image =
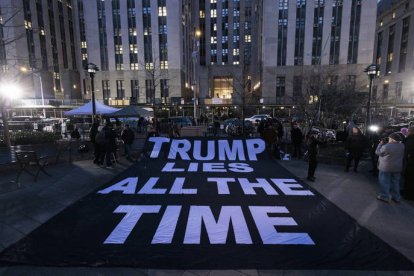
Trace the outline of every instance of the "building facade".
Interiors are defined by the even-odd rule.
[[[0,5],[0,61],[2,72],[2,81],[15,79],[22,87],[24,99],[55,99],[66,100],[82,98],[79,71],[80,66],[78,29],[76,21],[77,15],[76,2],[69,0],[18,0],[1,0]]]
[[[395,115],[399,112],[403,112],[407,115],[414,110],[414,42],[414,5],[413,1],[407,0],[393,1],[383,0],[379,4],[376,35],[375,40],[374,63],[378,64],[380,70],[379,77],[374,80],[373,93],[373,99],[379,106],[389,110],[388,114]]]
[[[95,86],[96,98],[108,104],[120,106],[131,104],[168,104],[181,101],[186,82],[188,55],[185,50],[186,40],[186,35],[191,28],[188,24],[185,12],[188,8],[188,1],[174,0],[144,0],[140,1],[132,0],[78,0],[80,33],[81,41],[81,61],[84,67],[89,63],[96,64],[99,69],[95,77]],[[86,99],[90,94],[90,82],[86,74],[82,74]]]
[[[322,86],[342,83],[344,87],[351,87],[358,92],[367,92],[368,79],[363,70],[372,63],[373,43],[375,36],[375,23],[377,4],[377,0],[294,0],[264,0],[262,8],[262,77],[261,82],[263,103],[284,106],[294,105],[297,98],[309,94],[309,89],[320,90]],[[318,87],[310,87],[309,83],[319,78]]]

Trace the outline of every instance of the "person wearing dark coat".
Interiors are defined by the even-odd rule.
[[[408,133],[406,138],[404,142],[405,146],[405,152],[404,156],[405,162],[405,168],[403,172],[404,176],[404,198],[408,200],[414,200],[414,126],[410,126],[408,129]]]
[[[113,125],[109,122],[110,123],[106,123],[105,127],[101,130],[104,132],[105,136],[105,142],[104,146],[105,152],[106,165],[107,169],[112,167],[112,163],[111,158],[113,153],[115,156],[116,148],[116,133],[113,129]]]
[[[300,158],[301,156],[301,151],[303,136],[302,132],[296,123],[292,125],[291,134],[291,138],[294,149],[293,153],[293,157],[297,157]]]
[[[101,154],[102,150],[101,151],[100,145],[97,144],[95,139],[98,132],[98,127],[99,127],[98,123],[93,123],[93,124],[89,132],[89,137],[92,144],[94,148],[94,159],[93,163],[98,164],[99,164],[99,158]]]
[[[127,156],[127,160],[130,160],[131,162],[132,158],[131,155],[132,145],[135,139],[135,137],[134,133],[130,128],[128,124],[126,124],[124,130],[122,131],[121,138],[124,143],[124,145],[125,155]]]
[[[312,181],[312,183],[316,179],[314,175],[317,167],[317,163],[318,147],[319,142],[317,136],[318,138],[318,133],[311,133],[308,140],[308,171],[307,180]]]
[[[358,127],[353,127],[352,130],[352,134],[347,137],[346,144],[347,155],[346,166],[345,171],[348,172],[352,162],[354,159],[354,172],[357,172],[358,165],[363,153],[363,152],[367,146],[367,140]]]

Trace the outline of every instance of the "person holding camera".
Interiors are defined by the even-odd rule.
[[[392,200],[397,203],[400,203],[401,198],[400,191],[400,183],[401,173],[403,169],[403,162],[405,146],[401,143],[400,136],[396,133],[391,133],[388,138],[388,142],[384,139],[381,140],[377,146],[376,153],[379,157],[378,164],[380,193],[377,197],[377,199],[384,202],[389,203],[390,199],[390,194]]]
[[[317,155],[319,150],[318,145],[320,143],[318,139],[318,133],[316,132],[311,132],[308,141],[308,173],[307,180],[314,182],[316,178],[314,176],[317,166]]]

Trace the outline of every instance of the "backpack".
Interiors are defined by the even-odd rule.
[[[96,134],[95,139],[95,143],[101,145],[102,145],[106,143],[105,133],[104,131],[100,131]]]

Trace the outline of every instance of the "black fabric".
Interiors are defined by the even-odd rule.
[[[260,161],[234,161],[248,164],[255,171],[250,173],[220,172],[211,173],[201,172],[183,172],[167,173],[161,171],[167,162],[176,162],[176,167],[184,168],[197,161],[167,160],[168,145],[165,144],[159,158],[150,158],[151,151],[141,161],[100,188],[66,209],[20,241],[2,252],[0,259],[3,265],[18,264],[58,266],[128,266],[145,268],[194,269],[309,269],[378,270],[414,270],[414,264],[402,255],[359,224],[348,215],[307,185],[298,181],[304,190],[310,190],[315,196],[288,196],[275,186],[278,195],[266,195],[263,189],[255,189],[256,195],[246,195],[238,182],[229,184],[229,194],[218,195],[217,185],[207,181],[207,177],[222,177],[245,178],[253,182],[258,178],[296,179],[293,175],[276,163],[268,158],[266,151],[259,155]],[[226,244],[211,244],[205,227],[202,228],[200,244],[183,244],[190,206],[209,206],[216,220],[222,206],[241,206],[253,244],[236,244],[233,226],[229,227]],[[275,226],[278,232],[299,232],[308,233],[315,245],[272,245],[264,245],[248,206],[285,206],[290,213],[277,215],[283,217],[291,217],[297,222],[297,226]],[[177,177],[185,177],[184,189],[197,188],[197,194],[176,195],[128,194],[117,192],[106,194],[96,193],[128,177],[138,177],[137,192],[150,177],[161,177],[155,188],[166,188],[169,192],[173,181]],[[103,244],[109,235],[126,215],[122,213],[113,213],[119,205],[162,205],[158,214],[144,214],[133,229],[124,244]],[[180,205],[182,208],[171,244],[150,244],[167,206]],[[232,161],[221,161],[216,160],[203,162],[225,163],[226,169]],[[199,139],[205,146],[207,139]],[[253,150],[244,146],[245,152]],[[152,143],[148,141],[147,145],[151,149]]]

